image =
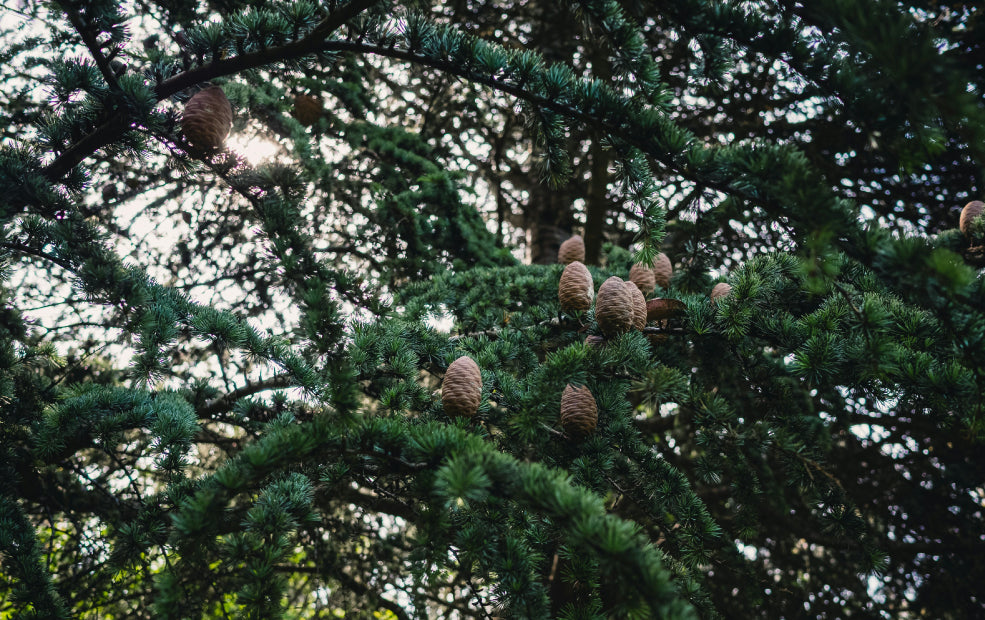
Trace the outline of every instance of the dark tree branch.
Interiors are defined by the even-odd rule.
[[[285,45],[217,61],[182,73],[160,83],[155,90],[157,100],[161,101],[191,86],[218,77],[237,73],[254,68],[317,53],[324,47],[324,39],[355,16],[376,4],[379,0],[353,0],[328,16],[306,37]],[[125,131],[133,126],[134,120],[123,112],[111,118],[71,147],[43,169],[43,174],[51,181],[56,181],[96,151],[118,139]]]
[[[82,39],[107,83],[115,93],[121,90],[116,77],[96,38],[85,22],[77,9],[70,3],[60,1],[59,5],[64,9],[70,22]]]
[[[233,407],[237,401],[245,397],[267,390],[281,388],[289,386],[293,377],[289,374],[279,374],[268,379],[249,384],[234,390],[212,401],[199,410],[199,417],[205,419],[211,418],[218,413],[227,411]]]

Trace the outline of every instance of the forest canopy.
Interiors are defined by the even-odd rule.
[[[973,618],[985,615],[985,460],[985,219],[985,8],[976,2],[857,0],[562,0],[488,1],[291,0],[7,0],[0,19],[0,618],[137,618]]]

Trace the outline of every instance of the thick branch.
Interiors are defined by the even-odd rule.
[[[378,2],[378,0],[353,0],[328,16],[307,37],[282,46],[220,60],[179,74],[159,84],[155,90],[157,100],[161,101],[191,86],[214,78],[316,53],[324,46],[324,39],[349,20]],[[123,112],[107,121],[59,156],[42,171],[51,182],[57,180],[99,149],[113,142],[133,125],[133,120]]]
[[[111,68],[107,59],[102,53],[101,47],[92,32],[84,22],[80,12],[68,3],[59,3],[65,10],[70,22],[82,39],[89,51],[104,78],[113,91],[119,91],[120,89],[117,79]]]
[[[205,419],[211,418],[216,414],[231,409],[237,401],[243,398],[260,392],[290,386],[293,376],[285,373],[274,376],[268,379],[249,384],[234,390],[208,404],[199,411],[199,417]]]

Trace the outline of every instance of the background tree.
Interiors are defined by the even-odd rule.
[[[959,2],[746,1],[416,2],[65,1],[16,3],[0,12],[3,69],[0,198],[3,314],[0,324],[0,611],[13,618],[346,617],[976,617],[982,613],[984,467],[980,461],[985,353],[981,223],[956,231],[960,206],[982,196],[985,162],[981,7]],[[583,233],[594,286],[663,250],[676,265],[673,281],[651,294],[671,310],[641,330],[603,339],[593,311],[572,315],[559,309],[557,246],[572,233]],[[195,150],[180,130],[182,105],[209,84],[221,86],[236,112],[227,150]],[[466,354],[482,369],[482,398],[475,418],[451,417],[437,392],[449,363]],[[567,385],[587,386],[598,406],[598,427],[581,441],[558,421],[562,394]],[[714,282],[728,281],[732,294],[710,303]]]

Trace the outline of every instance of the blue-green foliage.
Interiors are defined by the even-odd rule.
[[[724,90],[741,53],[787,67],[804,81],[803,98],[865,126],[870,150],[885,142],[884,177],[929,168],[951,139],[980,146],[985,114],[959,70],[943,60],[927,30],[890,2],[819,1],[811,6],[694,0],[657,4],[659,15],[638,16],[631,4],[602,0],[560,3],[584,26],[583,45],[598,45],[609,68],[594,77],[525,45],[501,45],[473,34],[426,2],[212,2],[212,21],[189,3],[157,3],[169,24],[184,26],[171,48],[131,42],[125,4],[100,2],[53,3],[50,43],[60,55],[44,65],[49,110],[35,109],[0,149],[0,381],[0,612],[14,618],[125,617],[291,618],[319,614],[407,618],[441,614],[528,618],[654,618],[871,615],[924,607],[946,618],[968,615],[980,602],[980,541],[985,368],[985,285],[968,240],[954,232],[901,234],[859,224],[860,208],[830,175],[851,176],[795,136],[725,137],[683,117],[679,98],[651,48],[654,27],[687,42],[695,61],[684,79]],[[636,251],[612,245],[590,271],[596,284],[655,258],[668,229],[690,239],[671,284],[658,291],[679,309],[639,330],[603,339],[592,310],[573,316],[561,312],[557,294],[561,265],[520,265],[473,204],[466,157],[420,126],[396,126],[380,93],[435,73],[517,108],[539,179],[554,189],[578,179],[577,140],[597,141],[613,159],[608,199],[635,219]],[[153,279],[165,266],[120,258],[113,230],[91,205],[95,180],[126,178],[119,168],[140,167],[149,183],[165,160],[186,176],[167,203],[186,224],[194,220],[183,184],[217,185],[238,211],[219,218],[256,236],[233,279],[290,323],[262,332],[245,308],[219,309],[203,302],[186,288]],[[237,129],[262,122],[292,159],[254,165],[228,151],[196,162],[181,150],[175,105],[208,79],[221,83],[241,111]],[[67,306],[105,314],[100,349],[33,327],[14,306],[9,260],[29,258],[35,277],[71,284]],[[474,418],[450,418],[438,392],[449,364],[466,354],[481,368],[481,403]],[[566,386],[587,386],[598,408],[597,426],[584,438],[567,432],[558,415]],[[764,248],[711,248],[716,232],[733,221],[777,236]],[[694,188],[694,212],[668,223],[664,177]],[[313,124],[291,118],[290,100],[311,92],[331,103]],[[62,361],[57,346],[86,349],[98,361]],[[707,292],[714,279],[731,284],[730,295],[711,303]],[[711,257],[730,260],[731,272],[711,274]],[[895,581],[883,588],[872,580],[892,570]]]

